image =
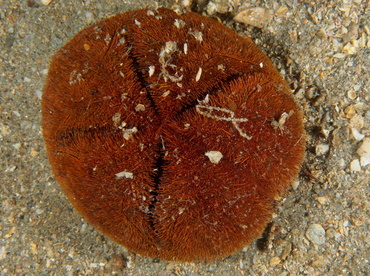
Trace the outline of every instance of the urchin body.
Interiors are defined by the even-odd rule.
[[[289,88],[267,57],[247,38],[242,38],[220,23],[193,13],[179,15],[167,9],[131,11],[105,20],[80,32],[53,57],[42,100],[43,131],[49,158],[56,178],[77,210],[98,230],[137,253],[156,258],[181,261],[210,260],[229,255],[258,238],[271,218],[275,200],[290,184],[298,174],[304,154],[305,139],[301,111],[292,98]]]

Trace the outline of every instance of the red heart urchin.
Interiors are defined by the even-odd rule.
[[[53,57],[42,100],[43,132],[50,161],[56,178],[77,210],[98,230],[137,253],[161,259],[186,261],[209,260],[232,254],[259,237],[271,217],[275,200],[291,183],[298,174],[304,156],[305,142],[301,111],[292,98],[289,88],[267,57],[248,39],[241,37],[223,25],[210,19],[193,13],[179,14],[167,9],[132,11],[112,17],[81,31]]]

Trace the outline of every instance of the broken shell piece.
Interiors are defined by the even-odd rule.
[[[222,158],[223,156],[221,152],[217,151],[209,151],[204,154],[209,158],[209,159],[211,163],[218,164]]]
[[[315,151],[317,156],[325,155],[329,150],[329,148],[330,148],[328,144],[320,144],[316,146]]]
[[[118,172],[120,173],[115,174],[118,179],[124,178],[133,179],[133,174],[132,172],[122,171],[123,172]]]
[[[358,141],[361,141],[365,136],[365,135],[360,133],[356,128],[351,128],[352,134],[354,138]]]
[[[350,164],[350,168],[351,172],[360,172],[361,170],[360,161],[357,159],[353,160]]]
[[[263,28],[264,27],[272,21],[273,15],[273,11],[271,10],[260,7],[253,7],[255,8],[250,8],[242,11],[237,14],[234,18],[235,21],[239,22],[259,28]]]
[[[357,149],[356,153],[361,157],[365,157],[370,156],[370,137],[365,137],[367,138],[364,138],[362,143],[360,147]]]

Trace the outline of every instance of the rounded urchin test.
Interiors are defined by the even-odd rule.
[[[144,9],[117,15],[83,30],[56,53],[52,60],[42,100],[43,131],[48,155],[55,177],[76,209],[101,232],[134,252],[155,258],[176,261],[206,261],[229,255],[242,248],[258,237],[271,219],[275,199],[285,191],[297,176],[304,156],[305,140],[301,111],[293,99],[288,86],[269,60],[249,38],[244,38],[214,20],[193,13],[179,14],[167,9],[150,10]]]

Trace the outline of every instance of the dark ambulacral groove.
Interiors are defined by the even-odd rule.
[[[275,198],[281,195],[296,177],[304,156],[305,137],[301,111],[292,98],[289,88],[270,61],[249,39],[241,37],[220,23],[193,13],[179,14],[167,9],[133,11],[115,16],[81,31],[53,57],[42,100],[43,132],[50,162],[57,180],[76,209],[93,225],[104,234],[137,253],[160,259],[183,261],[197,261],[210,260],[229,255],[258,238],[271,219]]]

